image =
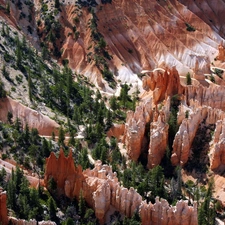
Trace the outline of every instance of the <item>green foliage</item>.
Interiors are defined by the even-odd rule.
[[[167,198],[167,194],[166,190],[164,186],[165,180],[163,169],[161,166],[157,166],[154,168],[148,171],[145,170],[141,164],[136,165],[133,161],[130,165],[130,168],[126,168],[123,173],[121,177],[122,182],[124,187],[133,187],[137,189],[138,193],[144,197],[144,198],[153,202],[155,201],[155,197],[158,196],[163,198]],[[152,193],[149,197],[148,193],[150,192]]]
[[[220,69],[216,68],[215,67],[214,73],[219,77],[222,79],[223,79],[223,75],[224,71]]]
[[[83,196],[82,191],[80,191],[79,198],[78,208],[78,212],[80,216],[84,216],[86,208],[86,205],[85,200]]]
[[[88,157],[88,152],[86,148],[83,148],[78,156],[78,164],[81,165],[83,170],[84,170],[90,167],[90,165]]]
[[[54,221],[56,218],[56,211],[57,213],[56,208],[56,204],[53,198],[50,196],[47,202],[48,209],[49,213],[50,219]]]
[[[214,186],[214,184],[212,180],[209,183],[208,188],[206,192],[204,197],[204,201],[200,204],[198,212],[198,224],[201,225],[214,225],[216,224],[215,217],[216,219],[215,203],[216,203],[212,198]]]
[[[14,210],[14,211],[19,218],[28,219],[34,218],[39,220],[44,218],[43,217],[43,209],[40,203],[39,195],[37,190],[35,189],[29,189],[29,183],[28,181],[21,170],[17,167],[15,173],[13,170],[10,180],[8,181],[7,188],[7,204],[10,209]]]
[[[2,98],[6,97],[6,91],[4,89],[4,84],[1,80],[0,78],[0,98]]]
[[[65,138],[65,134],[63,129],[61,125],[59,129],[58,141],[58,145],[60,146],[64,146],[65,145],[64,142]]]
[[[196,30],[193,26],[188,23],[185,23],[186,27],[186,30],[190,32],[194,32]]]
[[[12,81],[11,80],[9,76],[9,73],[6,68],[6,66],[7,65],[3,64],[2,70],[2,74],[8,81]]]
[[[12,121],[13,115],[11,111],[8,111],[7,116],[7,120],[9,124],[12,124]]]
[[[188,72],[186,75],[186,83],[187,85],[191,85],[192,83],[192,81],[190,73]]]
[[[211,73],[209,78],[211,82],[215,83],[215,78]]]

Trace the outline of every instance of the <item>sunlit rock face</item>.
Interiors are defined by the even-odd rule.
[[[66,158],[61,150],[58,160],[53,154],[46,160],[47,164],[46,165],[45,180],[46,184],[51,177],[54,177],[57,184],[57,189],[61,194],[64,189],[64,193],[70,198],[77,197],[78,199],[78,194],[81,192],[86,201],[94,210],[96,216],[101,224],[104,224],[105,220],[105,216],[111,205],[118,211],[130,218],[135,212],[139,212],[142,220],[142,224],[161,222],[165,222],[166,225],[168,221],[176,221],[174,217],[176,217],[180,222],[175,224],[179,225],[184,224],[196,225],[197,211],[196,207],[189,207],[185,201],[179,201],[175,207],[170,206],[166,200],[160,200],[157,198],[155,204],[148,204],[142,200],[142,197],[133,188],[127,189],[120,185],[116,173],[113,173],[112,168],[107,165],[102,165],[101,161],[96,161],[95,166],[92,170],[88,169],[82,172],[75,167],[71,160],[71,154]],[[74,191],[72,192],[69,190],[79,190],[79,193]],[[57,173],[55,169],[55,168],[57,168]],[[79,189],[75,187],[79,186]]]

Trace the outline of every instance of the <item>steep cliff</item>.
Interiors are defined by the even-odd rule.
[[[60,194],[64,194],[69,197],[79,197],[80,191],[82,188],[82,184],[84,180],[84,175],[82,174],[82,170],[81,166],[75,167],[71,150],[68,157],[65,157],[62,148],[57,159],[53,151],[48,158],[46,160],[46,167],[44,181],[45,185],[48,186],[48,181],[51,177],[52,178],[57,182],[57,189],[59,193]]]
[[[132,160],[137,161],[141,153],[142,144],[144,136],[146,123],[150,122],[150,121],[152,114],[153,109],[152,108],[152,99],[150,99],[137,106],[134,113],[131,111],[127,113],[127,116],[125,126],[124,137],[124,141],[126,145],[128,155]]]
[[[194,207],[192,207],[188,206],[187,202],[182,200],[177,202],[176,206],[171,207],[166,200],[157,198],[155,204],[149,203],[148,205],[146,202],[142,202],[140,206],[140,214],[142,222],[142,225],[154,224],[169,225],[196,225],[198,224],[197,215],[197,204],[194,204]]]
[[[7,120],[7,116],[8,112],[11,112],[13,116],[13,120],[16,120],[16,117],[20,119],[23,126],[24,128],[27,122],[30,128],[36,128],[38,131],[40,135],[44,135],[51,136],[52,132],[58,133],[57,129],[59,126],[55,121],[46,116],[39,112],[32,109],[21,104],[15,100],[14,100],[9,97],[0,100],[0,109],[1,107],[0,116],[0,120],[4,122],[8,122]]]
[[[216,127],[214,140],[217,143],[221,130],[221,123],[216,121],[221,121],[225,115],[223,111],[219,109],[215,109],[208,106],[201,106],[199,102],[195,101],[191,101],[189,108],[185,103],[180,105],[178,115],[178,123],[181,123],[178,131],[175,137],[173,144],[173,151],[171,159],[173,165],[183,165],[187,162],[189,157],[191,153],[190,150],[197,131],[200,126],[205,126],[202,124],[204,120],[204,125],[213,125],[217,124]],[[215,147],[212,151],[214,156],[218,151]],[[185,114],[188,115],[188,118],[185,118]],[[214,161],[211,156],[211,162]],[[215,159],[216,161],[216,156]]]
[[[210,168],[213,170],[219,168],[219,166],[224,165],[225,163],[224,151],[225,149],[225,144],[224,140],[225,136],[225,119],[221,120],[219,120],[216,122],[216,126],[214,136],[211,144],[210,159]]]
[[[156,197],[156,202],[153,206],[151,203],[147,204],[143,201],[141,196],[131,187],[129,190],[121,186],[115,173],[112,172],[112,168],[107,165],[102,165],[101,161],[96,161],[95,166],[92,170],[88,169],[82,172],[84,179],[81,186],[79,180],[73,178],[77,175],[74,167],[70,161],[71,157],[66,158],[61,150],[58,160],[53,154],[47,159],[45,178],[46,184],[52,175],[53,176],[58,185],[59,192],[64,187],[65,190],[68,182],[74,187],[79,186],[87,203],[94,209],[96,216],[103,225],[105,220],[105,216],[111,205],[117,210],[130,218],[135,212],[140,212],[143,225],[151,223],[162,222],[166,224],[169,221],[174,222],[175,220],[177,225],[184,224],[183,222],[188,225],[193,225],[197,224],[197,208],[188,206],[186,202],[181,201],[174,207],[169,205],[165,199],[160,201]],[[58,174],[63,174],[63,179],[60,175],[58,176],[53,175],[56,167],[58,170]],[[74,191],[72,195],[68,195],[66,191],[65,194],[70,198],[78,196]],[[65,163],[58,163],[58,161],[67,162],[70,166],[67,167]],[[75,171],[74,177],[72,175]]]

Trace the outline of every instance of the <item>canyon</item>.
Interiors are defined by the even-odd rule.
[[[125,121],[114,122],[106,133],[108,143],[111,137],[115,137],[126,165],[131,161],[144,164],[145,170],[150,170],[163,163],[167,157],[173,167],[181,167],[183,178],[187,176],[197,184],[201,183],[206,186],[211,176],[214,181],[215,189],[214,198],[225,205],[224,199],[225,131],[225,80],[225,47],[224,43],[225,33],[223,24],[225,4],[225,0],[211,1],[158,0],[146,1],[140,0],[84,1],[60,0],[58,9],[52,0],[17,2],[0,0],[0,27],[3,34],[3,26],[10,28],[8,39],[13,42],[16,35],[21,38],[24,36],[30,48],[34,48],[37,56],[43,57],[40,62],[33,62],[19,69],[14,65],[16,60],[9,56],[18,53],[6,45],[6,39],[2,34],[0,42],[0,63],[7,66],[11,81],[1,73],[7,96],[0,99],[0,121],[10,124],[7,113],[12,112],[12,123],[19,117],[23,128],[27,123],[30,128],[36,128],[41,136],[49,138],[54,131],[58,140],[59,126],[63,126],[68,134],[73,126],[75,133],[80,133],[80,126],[91,127],[93,121],[86,119],[82,124],[75,124],[72,112],[80,102],[81,97],[73,104],[68,99],[71,90],[56,90],[58,86],[54,84],[54,69],[62,70],[67,67],[72,69],[72,77],[79,87],[83,81],[94,92],[98,89],[103,96],[106,107],[112,112],[109,106],[111,97],[120,98],[120,92],[124,84],[129,84],[129,96],[132,100],[135,91],[138,90],[138,100],[133,110],[128,110],[124,107],[113,115],[126,114]],[[57,194],[79,200],[81,193],[88,205],[94,210],[95,216],[101,224],[105,223],[113,208],[122,215],[130,218],[136,213],[140,214],[142,224],[193,225],[198,224],[198,207],[196,203],[179,200],[174,207],[169,205],[168,201],[157,197],[155,203],[147,202],[133,187],[125,188],[110,165],[106,165],[90,156],[93,149],[88,149],[88,156],[94,168],[83,170],[80,165],[75,165],[73,156],[78,145],[90,148],[95,147],[96,143],[85,143],[86,129],[81,135],[74,134],[77,144],[66,157],[61,147],[57,158],[53,151],[46,160],[44,178],[40,183],[47,188],[49,180],[54,179],[57,184]],[[54,105],[48,104],[41,98],[42,88],[38,80],[44,79],[31,66],[36,63],[48,65],[47,83],[51,84],[46,91],[59,92]],[[7,217],[6,194],[3,190],[0,194],[0,221],[6,225],[10,219],[13,224],[36,224],[36,220],[26,221]],[[31,86],[36,98],[28,98],[28,81],[29,73],[28,66],[32,69],[33,80],[37,79]],[[8,175],[15,166],[9,161],[1,160],[0,167],[5,169]],[[38,178],[26,174],[32,187],[38,187]],[[39,222],[39,224],[56,224],[52,221]],[[61,112],[59,104],[66,101]],[[43,51],[47,49],[48,55],[44,58]],[[73,92],[82,92],[74,86]],[[71,103],[71,108],[62,113]],[[204,170],[198,171],[200,166],[204,166]],[[23,82],[17,81],[23,75]],[[67,99],[60,98],[64,93]],[[190,75],[190,81],[186,78]],[[9,8],[7,13],[7,3]]]
[[[94,209],[96,217],[101,222],[99,223],[104,224],[106,215],[109,210],[110,206],[112,206],[127,217],[131,217],[136,212],[140,213],[141,220],[143,225],[151,223],[168,224],[172,224],[179,225],[183,224],[192,225],[198,224],[197,219],[197,205],[192,206],[188,206],[187,202],[182,200],[177,202],[176,206],[170,206],[166,200],[157,198],[155,204],[149,203],[148,205],[142,198],[133,188],[127,189],[120,185],[116,173],[112,171],[111,167],[107,165],[102,165],[101,161],[96,161],[95,166],[92,170],[88,169],[82,172],[80,166],[77,167],[73,164],[72,151],[67,158],[62,151],[61,149],[58,159],[52,153],[50,157],[46,159],[46,168],[44,181],[47,186],[49,179],[54,178],[57,184],[57,190],[61,195],[62,193],[71,198],[78,197],[81,193],[88,204]]]

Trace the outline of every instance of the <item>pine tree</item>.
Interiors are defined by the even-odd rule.
[[[187,85],[191,85],[192,83],[192,81],[190,73],[188,72],[186,75],[186,83]]]
[[[61,147],[61,145],[64,146],[65,134],[63,129],[61,125],[59,129],[58,143]]]
[[[10,12],[10,3],[11,2],[7,1],[6,6],[6,12],[9,16]]]
[[[84,216],[86,209],[85,199],[84,199],[82,191],[80,191],[79,198],[78,208],[78,212],[80,216]]]
[[[55,220],[56,218],[56,204],[53,198],[50,196],[47,202],[49,212],[50,218],[51,220]]]
[[[12,124],[12,121],[13,115],[11,111],[8,111],[7,116],[7,120],[9,124]]]
[[[59,0],[55,0],[55,8],[59,9],[60,8],[60,4]]]
[[[29,98],[31,102],[32,100],[32,82],[30,70],[29,68],[28,75],[28,88]]]
[[[19,39],[17,35],[16,37],[16,64],[18,68],[21,68],[22,58],[21,44]]]

